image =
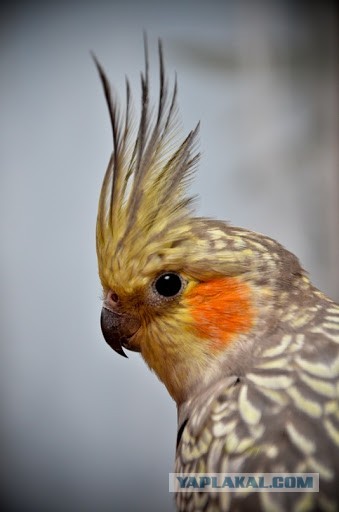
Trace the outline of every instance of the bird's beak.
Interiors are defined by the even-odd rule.
[[[140,326],[140,321],[136,318],[128,314],[114,312],[104,306],[101,313],[101,327],[104,338],[114,351],[127,358],[127,356],[123,350],[122,345],[126,348],[134,349],[129,346],[129,339],[136,333]]]

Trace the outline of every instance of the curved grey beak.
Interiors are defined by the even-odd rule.
[[[114,312],[104,306],[102,309],[100,323],[101,321],[101,329],[105,340],[111,347],[115,351],[126,358],[128,357],[123,350],[122,345],[128,345],[128,340],[136,333],[140,326],[139,320],[128,314],[122,314]]]

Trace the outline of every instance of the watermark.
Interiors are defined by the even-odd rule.
[[[169,473],[169,492],[237,492],[241,491],[246,492],[319,492],[319,473],[205,473]]]

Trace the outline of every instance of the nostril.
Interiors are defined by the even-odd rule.
[[[113,303],[117,304],[119,302],[119,298],[117,294],[113,291],[109,291],[107,295],[107,300]]]

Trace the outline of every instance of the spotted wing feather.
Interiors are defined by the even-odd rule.
[[[201,396],[197,396],[180,408],[179,422],[187,421],[177,450],[176,472],[210,472],[214,473],[237,472],[256,473],[281,472],[314,472],[320,474],[320,493],[247,493],[223,492],[215,494],[186,492],[177,494],[177,503],[179,511],[277,511],[295,511],[338,510],[339,490],[337,483],[339,475],[339,307],[315,292],[314,303],[303,311],[306,324],[299,319],[300,327],[291,330],[291,325],[297,319],[292,302],[285,319],[270,338],[255,346],[251,360],[243,375],[233,375],[214,384]]]

